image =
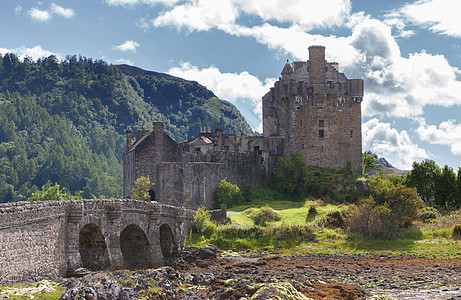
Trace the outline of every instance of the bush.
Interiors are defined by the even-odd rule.
[[[342,213],[339,211],[330,211],[325,217],[322,222],[322,225],[329,228],[343,228],[345,224],[344,221]]]
[[[452,236],[455,238],[461,238],[461,224],[456,224],[455,226],[454,224]]]
[[[201,206],[197,211],[194,216],[193,225],[192,231],[197,234],[201,235],[205,234],[206,231],[209,226],[211,217],[208,211],[205,210],[204,206]]]
[[[253,220],[255,225],[264,226],[265,226],[267,222],[273,222],[281,219],[280,218],[279,215],[271,208],[267,205],[265,205],[258,209],[253,209],[249,214],[248,212],[248,217],[252,219]]]
[[[243,203],[243,196],[240,188],[236,185],[229,182],[225,179],[223,179],[215,190],[214,193],[214,204],[216,208],[219,208],[221,204],[225,203],[229,208],[237,204]]]
[[[395,237],[398,231],[398,225],[390,209],[382,205],[376,205],[376,204],[371,197],[361,201],[350,210],[347,214],[346,223],[350,231],[359,233],[367,237],[383,239],[389,239]]]
[[[316,206],[312,205],[309,207],[308,214],[311,215],[316,215],[317,213],[317,211]]]
[[[423,207],[420,211],[418,215],[418,219],[426,223],[426,222],[430,222],[436,219],[437,219],[437,215],[438,213],[437,209],[436,209],[432,207]]]

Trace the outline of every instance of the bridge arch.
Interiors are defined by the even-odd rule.
[[[82,267],[92,270],[101,270],[106,268],[110,266],[110,261],[106,243],[104,236],[103,236],[99,227],[93,223],[91,223],[86,225],[80,230],[79,235],[79,252],[81,259]]]
[[[175,240],[173,232],[171,228],[168,224],[165,223],[160,226],[159,230],[160,238],[160,245],[163,257],[166,258],[173,256],[176,247],[175,246]]]
[[[120,235],[120,247],[125,264],[125,268],[132,269],[148,268],[153,265],[152,248],[146,235],[142,229],[138,225],[134,224],[130,224],[125,227],[122,231]]]

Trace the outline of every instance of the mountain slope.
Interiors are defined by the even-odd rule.
[[[72,56],[61,62],[52,56],[34,62],[28,59],[21,61],[12,53],[0,57],[0,170],[0,202],[23,200],[43,185],[50,185],[56,182],[73,192],[82,191],[84,197],[120,197],[122,193],[122,155],[125,145],[124,133],[126,129],[151,129],[154,121],[164,121],[166,131],[178,142],[186,141],[197,135],[201,126],[214,126],[219,121],[224,132],[249,135],[253,133],[241,114],[232,104],[218,99],[213,93],[197,83],[160,73],[145,71],[136,67],[107,65],[104,61]]]

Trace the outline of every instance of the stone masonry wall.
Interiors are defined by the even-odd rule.
[[[65,275],[67,266],[66,249],[66,222],[67,202],[50,201],[50,202],[31,203],[27,202],[13,203],[8,203],[0,205],[0,284],[39,279],[44,278],[49,278],[53,279],[59,276]]]

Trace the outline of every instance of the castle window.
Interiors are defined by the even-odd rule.
[[[323,128],[324,126],[324,120],[319,120],[319,124],[318,122],[320,128]]]
[[[195,148],[195,150],[196,151],[200,152],[202,150],[200,149],[202,148],[199,147]]]
[[[259,151],[260,149],[260,147],[258,146],[254,146],[254,151]]]
[[[319,131],[319,138],[322,139],[324,138],[324,131],[325,130],[321,129]]]
[[[227,151],[229,151],[229,146],[224,146],[224,150]]]
[[[238,151],[238,146],[234,146],[234,151]]]
[[[304,144],[302,144],[302,149],[304,149]]]
[[[353,138],[353,131],[351,129],[350,134],[350,138]]]
[[[333,82],[331,81],[327,81],[327,83],[328,83],[330,88],[333,88],[334,86]]]
[[[302,123],[302,119],[300,122],[300,126],[304,125]]]
[[[300,110],[300,107],[298,105],[296,109],[299,110]]]

